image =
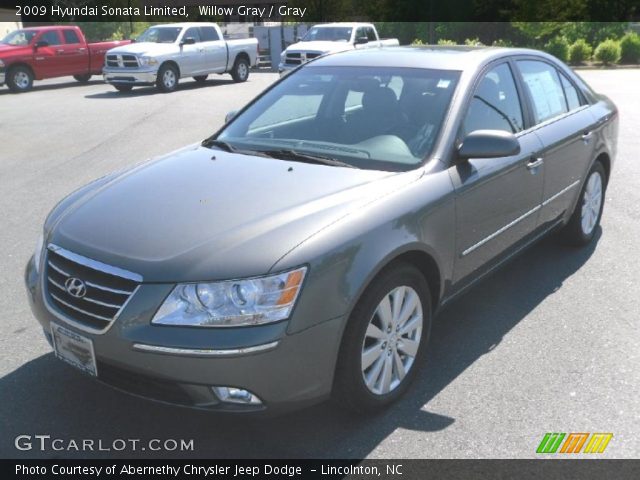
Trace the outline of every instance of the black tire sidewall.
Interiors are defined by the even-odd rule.
[[[242,58],[238,58],[235,62],[233,69],[232,74],[233,79],[237,82],[243,82],[247,80],[249,76],[249,63],[246,59]],[[246,66],[247,72],[246,77],[242,78],[239,73],[240,64],[244,64]]]
[[[579,194],[574,211],[569,221],[563,230],[563,234],[565,242],[571,245],[578,246],[582,246],[590,243],[597,231],[603,213],[608,181],[606,172],[601,162],[595,161],[588,173]],[[589,234],[585,234],[582,228],[582,211],[584,195],[589,181],[592,175],[597,172],[600,175],[602,183],[602,197],[597,219],[594,227]]]
[[[174,91],[177,89],[179,81],[179,77],[177,69],[172,65],[162,65],[158,71],[157,82],[156,80],[156,85],[159,90],[164,93],[169,93]],[[174,84],[173,88],[168,88],[164,85],[163,78],[164,72],[168,70],[172,70],[175,76],[176,80],[175,84]]]
[[[30,69],[22,66],[17,66],[9,69],[7,73],[7,84],[11,91],[17,93],[23,93],[31,90],[33,86],[34,76]],[[13,78],[15,74],[22,71],[26,73],[30,80],[29,85],[25,88],[21,88],[16,85]]]
[[[383,408],[400,398],[409,387],[420,369],[430,335],[432,313],[430,294],[428,284],[418,269],[409,264],[402,263],[388,268],[381,272],[364,293],[352,313],[345,329],[337,366],[334,387],[334,398],[342,405],[359,412],[369,412]],[[423,315],[423,322],[420,346],[412,367],[398,387],[386,395],[376,395],[368,389],[362,377],[361,364],[362,345],[368,324],[382,298],[397,286],[411,286],[418,294],[422,303]]]

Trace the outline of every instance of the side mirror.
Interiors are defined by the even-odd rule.
[[[130,38],[131,43],[136,43],[137,39],[136,37],[132,36]]]
[[[181,42],[181,45],[192,45],[196,43],[196,42],[195,38],[191,37],[185,37],[187,38],[183,38]]]
[[[295,39],[296,44],[297,42],[301,42],[303,38],[302,36],[297,36]]]
[[[520,153],[520,145],[518,139],[511,133],[505,131],[495,130],[477,130],[468,134],[464,139],[461,146],[458,149],[458,154],[461,159],[478,158],[495,158],[512,156]]]
[[[227,113],[225,117],[225,123],[229,123],[236,115],[239,112],[236,110],[232,110]]]
[[[354,42],[355,45],[364,44],[365,44],[369,42],[368,37],[364,36],[356,37],[356,38]]]
[[[48,42],[44,40],[40,40],[34,44],[35,49],[42,48],[40,47],[45,47],[49,46],[49,44]]]

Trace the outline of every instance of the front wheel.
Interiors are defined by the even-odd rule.
[[[341,405],[358,412],[373,411],[387,406],[401,397],[415,377],[427,344],[431,325],[431,305],[428,285],[421,272],[411,265],[403,263],[384,270],[368,288],[352,313],[345,331],[336,370],[333,396]]]
[[[12,92],[21,93],[29,91],[33,86],[34,77],[32,71],[28,68],[24,66],[16,66],[9,70],[6,81],[9,88]]]
[[[91,74],[82,74],[80,75],[74,75],[74,79],[79,82],[82,83],[88,83],[92,76]]]
[[[582,246],[588,244],[594,236],[601,219],[604,203],[604,198],[607,182],[607,177],[602,163],[596,161],[589,172],[574,211],[568,223],[562,231],[562,235],[567,243],[577,246]]]
[[[157,78],[156,85],[159,90],[164,93],[168,93],[172,92],[176,90],[178,85],[179,77],[178,71],[176,67],[170,64],[165,64],[159,69]]]
[[[244,82],[248,79],[250,67],[247,59],[243,57],[240,57],[235,60],[234,66],[231,72],[232,79],[237,83]]]

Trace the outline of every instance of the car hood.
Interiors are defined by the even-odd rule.
[[[348,42],[315,41],[311,41],[309,42],[299,42],[292,45],[287,48],[287,53],[300,52],[319,52],[326,53],[343,51],[353,49],[353,45]]]
[[[5,58],[9,56],[17,55],[21,55],[34,52],[32,46],[16,46],[4,44],[0,44],[0,58]]]
[[[168,282],[215,280],[266,274],[278,260],[321,229],[418,177],[418,172],[394,173],[318,165],[228,153],[196,146],[133,169],[91,190],[65,206],[52,228],[48,241],[90,258],[140,274],[145,281]]]
[[[168,54],[176,52],[179,48],[173,43],[163,43],[142,42],[138,43],[132,43],[111,49],[106,53],[111,54],[123,54],[146,55],[151,55],[149,56]]]

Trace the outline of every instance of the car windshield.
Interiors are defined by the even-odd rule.
[[[301,42],[320,41],[343,41],[347,42],[351,39],[352,29],[351,27],[312,27],[302,39]]]
[[[386,67],[333,67],[309,66],[287,76],[232,120],[230,124],[220,132],[216,139],[239,150],[268,152],[291,151],[301,154],[323,156],[359,168],[394,171],[410,170],[420,165],[431,152],[460,75],[457,71]]]
[[[166,43],[174,43],[178,37],[182,29],[181,27],[150,27],[136,39],[136,42]]]
[[[10,33],[0,41],[0,43],[9,45],[18,46],[24,46],[29,45],[31,41],[37,33],[37,31],[23,30],[18,30]]]

